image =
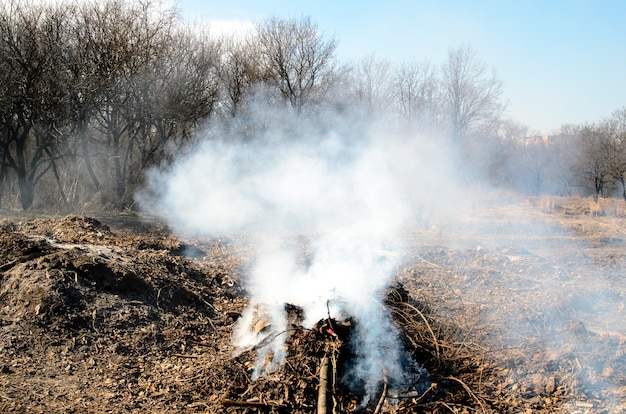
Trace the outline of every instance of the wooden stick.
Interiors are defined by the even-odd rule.
[[[251,407],[256,407],[267,408],[278,407],[275,405],[269,404],[258,401],[254,401],[232,400],[220,400],[220,403],[225,406]]]
[[[378,403],[373,413],[374,414],[379,414],[383,406],[385,400],[387,396],[388,389],[388,385],[387,376],[385,375],[383,379],[383,389]]]
[[[317,408],[317,414],[327,414],[328,392],[329,370],[329,358],[325,354],[320,363],[320,373],[318,393]]]

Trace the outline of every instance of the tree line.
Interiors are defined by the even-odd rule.
[[[560,173],[566,182],[594,183],[595,194],[608,195],[618,182],[624,183],[623,158],[624,115],[599,124],[570,128],[585,156],[555,150],[558,144],[524,146],[516,138],[527,136],[528,129],[506,118],[502,86],[494,70],[482,62],[468,44],[449,50],[447,59],[439,66],[424,62],[394,65],[370,55],[356,62],[340,62],[335,54],[337,39],[323,35],[309,17],[284,19],[270,18],[257,23],[252,33],[243,37],[214,36],[209,28],[186,24],[175,11],[152,1],[103,0],[90,2],[72,1],[33,4],[26,0],[2,0],[0,11],[0,83],[4,92],[0,97],[0,208],[41,208],[62,210],[133,209],[133,196],[149,167],[166,167],[175,155],[191,148],[199,138],[198,132],[212,125],[216,134],[227,135],[233,124],[250,122],[247,116],[258,103],[306,119],[349,111],[358,121],[383,116],[408,136],[446,137],[464,152],[481,154],[481,170],[495,182],[532,192],[559,191],[545,185],[549,173],[516,162],[528,155],[530,163],[539,161],[531,151],[545,151],[551,157],[566,157],[569,163]],[[239,139],[253,139],[262,124],[239,127]],[[598,157],[596,166],[575,167],[584,158]]]
[[[527,193],[537,195],[546,194],[569,195],[576,194],[593,196],[596,200],[600,197],[608,197],[621,196],[626,202],[626,107],[615,111],[608,117],[595,123],[588,123],[577,125],[563,125],[557,135],[514,140],[509,151],[509,155],[511,170],[506,180],[508,184]]]

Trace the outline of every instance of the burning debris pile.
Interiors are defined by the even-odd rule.
[[[250,385],[242,395],[232,394],[231,399],[222,399],[221,403],[226,406],[251,406],[273,408],[279,411],[304,410],[317,408],[317,412],[322,413],[354,411],[359,397],[338,380],[352,354],[347,345],[353,329],[353,320],[339,321],[330,318],[319,321],[311,330],[302,327],[303,309],[287,304],[285,310],[289,320],[287,332],[277,332],[271,328],[269,320],[257,309],[251,332],[259,336],[256,345],[236,351],[237,358],[246,361],[245,365],[253,372]],[[277,367],[272,361],[275,357],[265,349],[278,335],[288,335],[284,351],[284,363]],[[264,373],[263,377],[254,378],[259,369],[259,363]],[[256,363],[250,363],[252,358],[257,359],[257,354],[262,356]]]
[[[388,310],[392,321],[386,335],[400,338],[402,354],[396,355],[403,370],[401,377],[391,377],[394,367],[384,365],[390,359],[382,354],[387,351],[395,353],[394,349],[380,349],[381,359],[373,362],[380,366],[380,378],[363,379],[355,369],[360,359],[359,320],[351,317],[336,319],[330,316],[318,321],[310,328],[303,327],[304,313],[302,308],[288,304],[284,306],[287,324],[279,330],[273,328],[267,307],[255,306],[239,322],[239,335],[245,326],[250,346],[238,348],[235,359],[250,373],[249,382],[238,387],[230,387],[220,402],[224,407],[230,407],[267,409],[273,412],[361,413],[408,412],[430,409],[437,413],[437,407],[455,406],[485,410],[491,404],[473,392],[476,371],[488,373],[486,360],[478,367],[471,356],[458,353],[446,338],[440,337],[434,330],[441,332],[443,327],[434,326],[425,307],[410,296],[408,291],[399,284],[387,290],[379,306]],[[281,336],[286,338],[278,350],[271,343]],[[275,352],[282,354],[282,363],[277,364]],[[386,343],[385,337],[374,337],[374,341]]]

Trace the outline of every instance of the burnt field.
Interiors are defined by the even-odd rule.
[[[407,227],[397,253],[402,257],[392,284],[376,300],[390,317],[403,348],[402,363],[407,370],[406,383],[392,384],[382,377],[366,400],[364,388],[348,384],[345,372],[358,353],[350,333],[360,320],[322,319],[311,328],[303,325],[300,308],[286,304],[289,323],[285,362],[254,378],[257,356],[276,339],[270,336],[248,348],[236,349],[231,338],[250,297],[243,279],[257,251],[244,235],[215,238],[174,235],[158,221],[138,216],[70,216],[55,218],[5,216],[0,223],[0,409],[5,412],[125,412],[308,413],[315,412],[534,413],[626,413],[626,206],[622,201],[554,198],[526,200],[514,204],[473,211],[451,223],[439,223],[435,217]],[[259,336],[268,331],[261,316],[250,329]],[[307,236],[292,239],[307,256]]]

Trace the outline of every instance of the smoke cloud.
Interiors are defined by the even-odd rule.
[[[424,142],[416,143],[371,124],[367,126],[334,118],[313,124],[301,118],[263,113],[257,137],[243,139],[236,127],[220,134],[208,131],[206,140],[176,162],[168,171],[153,171],[148,178],[150,196],[139,199],[143,207],[161,212],[176,230],[190,229],[208,235],[244,233],[255,241],[256,257],[246,276],[250,302],[243,314],[234,333],[235,346],[245,349],[270,338],[268,345],[256,347],[261,352],[254,375],[261,375],[280,366],[288,333],[284,304],[296,305],[304,310],[304,326],[311,327],[319,320],[331,317],[340,320],[350,317],[356,319],[353,346],[358,349],[355,364],[347,378],[371,395],[385,374],[392,384],[404,381],[401,350],[395,327],[381,302],[382,291],[390,284],[396,267],[402,259],[401,236],[404,226],[415,217],[416,207],[427,201],[429,188],[441,188],[441,180],[447,178],[440,155]],[[253,329],[260,312],[270,326],[270,335],[261,335]],[[294,235],[306,240],[306,248],[294,240]],[[416,187],[421,189],[422,198],[416,198]],[[265,364],[269,353],[271,364]]]

